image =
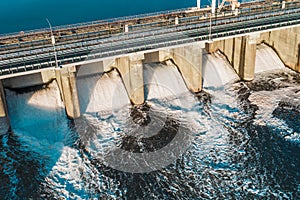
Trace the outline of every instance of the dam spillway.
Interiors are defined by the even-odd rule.
[[[93,75],[91,76],[81,77],[77,79],[78,87],[78,91],[81,111],[84,115],[84,113],[94,113],[102,111],[110,112],[116,109],[119,109],[127,105],[127,106],[131,104],[121,78],[116,70],[105,73]]]
[[[130,106],[130,100],[127,93],[119,73],[115,69],[110,72],[91,75],[86,75],[77,78],[77,85],[80,102],[80,109],[82,113],[105,111],[109,111],[120,108],[126,105]],[[170,80],[162,78],[168,76],[167,73],[180,70],[176,67],[175,68],[171,61],[168,61],[169,65],[171,71],[162,70],[160,66],[152,68],[153,64],[144,64],[145,74],[153,74],[148,76],[144,77],[145,85],[145,97],[148,99],[158,98],[168,94],[176,96],[179,96],[181,91],[186,87],[186,83],[181,81],[173,82],[178,86],[172,86],[172,91],[170,91]],[[226,60],[224,56],[219,53],[213,54],[211,55],[204,52],[203,62],[204,64],[203,74],[204,78],[204,88],[208,89],[211,87],[219,87],[233,80],[238,80],[239,78]],[[273,50],[265,45],[259,45],[256,59],[257,61],[256,73],[272,70],[283,69],[284,65]],[[38,102],[33,95],[32,100],[14,105],[10,102],[14,102],[10,98],[13,91],[22,91],[22,89],[15,88],[11,91],[6,89],[6,97],[10,103],[9,104],[8,108],[11,109],[13,114],[17,109],[27,104],[31,105],[32,101],[36,103]],[[55,100],[52,104],[48,102],[52,99],[47,99],[46,96],[39,101],[45,102],[45,107],[41,106],[41,110],[48,110],[47,105],[60,105],[61,110],[66,108],[61,103],[62,98],[60,92],[60,98]],[[156,78],[156,82],[160,80],[161,84],[157,86],[161,92],[159,93],[151,93],[149,89],[154,84],[148,77]],[[56,85],[56,93],[59,88],[54,80],[54,83],[49,83],[53,89],[53,84]],[[154,73],[154,69],[162,71],[153,77]],[[20,120],[15,120],[20,122],[22,119],[21,115],[26,115],[26,111],[19,116]],[[41,85],[37,87],[42,89],[47,86]],[[105,88],[102,87],[103,84],[110,86]],[[28,120],[33,123],[34,123],[34,120]],[[36,108],[38,111],[39,107]]]

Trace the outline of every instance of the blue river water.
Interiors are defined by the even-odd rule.
[[[112,18],[145,13],[169,10],[174,9],[192,7],[196,5],[196,0],[125,0],[84,0],[42,0],[44,1],[36,0],[12,0],[8,1],[2,1],[0,8],[0,33],[17,32],[21,31],[48,27],[46,20],[47,17],[53,26],[71,24],[82,22]],[[203,0],[203,5],[207,4],[207,2]]]

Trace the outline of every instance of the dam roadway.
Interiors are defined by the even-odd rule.
[[[243,3],[238,11],[230,11],[228,8],[211,16],[210,8],[199,9],[193,8],[122,18],[53,28],[53,34],[56,41],[55,46],[56,52],[51,43],[51,34],[50,29],[47,29],[0,36],[0,78],[18,76],[19,73],[28,73],[47,68],[56,67],[55,56],[55,51],[57,55],[58,66],[77,62],[119,56],[133,52],[148,51],[168,47],[189,44],[201,41],[206,42],[224,39],[240,35],[244,35],[300,25],[300,1],[294,1],[290,2],[286,2],[284,7],[281,3],[254,2],[252,3]]]

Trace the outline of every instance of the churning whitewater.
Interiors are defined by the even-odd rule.
[[[77,78],[77,83],[82,117],[72,121],[67,119],[56,82],[43,86],[20,91],[9,89],[5,90],[12,127],[12,131],[0,137],[0,179],[2,183],[0,187],[0,196],[6,199],[35,198],[50,199],[234,199],[297,199],[300,195],[300,112],[300,75],[286,68],[272,49],[264,45],[259,45],[257,51],[255,80],[251,82],[241,82],[221,53],[209,54],[203,53],[203,76],[204,91],[196,95],[189,92],[176,66],[171,61],[144,65],[144,76],[146,101],[144,105],[138,106],[131,105],[119,74],[115,69],[106,73]]]

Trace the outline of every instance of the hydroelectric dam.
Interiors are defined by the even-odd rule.
[[[24,11],[32,8],[38,12],[29,16],[37,16],[45,23],[45,16],[49,17],[48,28],[0,35],[0,199],[201,199],[297,199],[300,195],[300,44],[300,1],[260,1],[239,3],[235,0],[225,0],[217,7],[199,7],[200,3],[195,7],[61,26],[52,26],[51,22],[65,21],[59,16],[85,17],[93,17],[92,10],[106,16],[102,11],[108,6],[115,12],[131,2],[102,1],[92,0],[83,3],[79,0],[67,0],[60,3],[55,20],[45,11],[57,6],[57,1],[29,2],[19,5]],[[146,1],[140,1],[133,8],[138,12],[147,12],[138,6],[157,7],[175,0],[151,0],[151,5]],[[20,20],[20,27],[38,27],[38,22]],[[177,0],[176,7],[183,7],[188,2]],[[6,31],[12,23],[8,20],[2,25]],[[7,1],[6,8],[17,3]]]

